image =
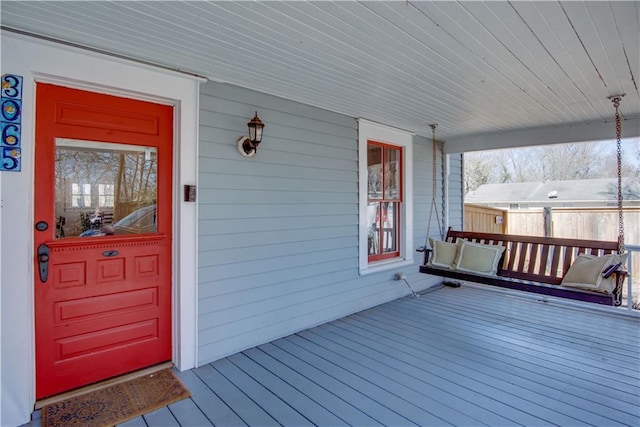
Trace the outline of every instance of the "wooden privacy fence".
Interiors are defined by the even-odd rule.
[[[618,232],[618,211],[614,208],[559,208],[550,208],[551,222],[550,237],[612,241],[617,240]],[[545,236],[545,218],[543,208],[522,210],[511,210],[494,208],[465,204],[464,209],[465,216],[464,225],[464,231],[486,232],[536,236]],[[625,234],[625,242],[634,245],[640,244],[640,208],[624,208]]]
[[[468,204],[464,204],[464,230],[477,232],[507,234],[508,218],[508,211],[505,209],[500,209]]]
[[[552,227],[551,232],[553,237],[590,239],[597,240],[617,240],[618,232],[618,211],[614,208],[551,208],[551,219]],[[512,234],[520,234],[544,236],[544,217],[542,208],[535,210],[514,210],[508,212],[509,219],[507,233]],[[640,208],[624,208],[625,242],[636,245],[640,243]]]

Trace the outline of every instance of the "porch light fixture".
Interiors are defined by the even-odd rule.
[[[255,115],[247,125],[249,130],[249,136],[241,136],[237,143],[238,149],[241,154],[246,157],[252,157],[256,154],[258,145],[261,143],[263,132],[264,124],[258,116],[256,111]]]

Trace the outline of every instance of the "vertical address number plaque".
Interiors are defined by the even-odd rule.
[[[10,74],[3,74],[1,80],[1,119],[0,124],[1,128],[0,155],[0,171],[8,171],[19,172],[21,169],[21,123],[22,101],[22,89],[23,77]]]

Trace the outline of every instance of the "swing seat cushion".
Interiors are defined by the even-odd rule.
[[[498,265],[505,247],[500,245],[494,245],[477,243],[461,240],[459,244],[457,256],[453,268],[458,271],[470,272],[487,275],[495,276],[497,273]]]
[[[436,240],[432,238],[429,238],[429,242],[432,249],[431,256],[429,260],[430,265],[438,267],[451,268],[455,262],[458,251],[458,244],[449,242]]]

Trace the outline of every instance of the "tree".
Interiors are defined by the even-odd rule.
[[[487,152],[476,152],[465,154],[463,159],[464,163],[464,190],[465,194],[476,189],[481,185],[492,182],[492,170],[493,166],[490,156]]]
[[[465,183],[465,193],[475,190],[480,185],[490,183],[505,183],[604,178],[613,178],[617,176],[617,156],[614,139],[600,142],[562,144],[466,153],[464,157]],[[640,178],[640,139],[623,140],[623,161],[622,170],[623,176]]]
[[[607,177],[606,158],[595,144],[579,143],[555,145],[542,148],[543,152],[541,159],[544,164],[544,173],[542,177],[543,180],[562,180],[585,179],[602,178]]]

